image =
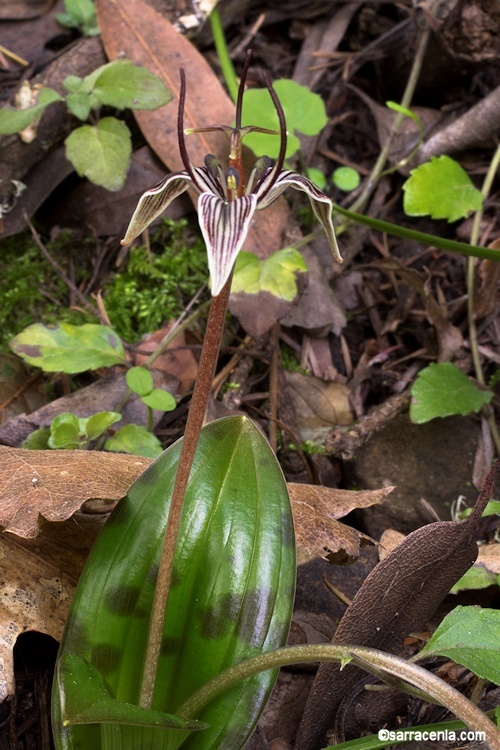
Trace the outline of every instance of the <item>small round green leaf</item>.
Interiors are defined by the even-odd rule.
[[[428,215],[435,219],[447,219],[450,223],[467,216],[470,211],[477,211],[481,209],[483,200],[481,192],[475,188],[467,173],[457,162],[448,156],[444,155],[439,157],[431,157],[431,161],[423,164],[410,172],[410,176],[403,185],[404,195],[403,205],[405,213],[410,216],[423,216]]]
[[[143,397],[142,400],[145,405],[152,409],[163,411],[171,411],[176,408],[176,399],[169,393],[159,388],[156,388],[149,394]]]
[[[159,457],[163,450],[160,441],[144,427],[133,424],[124,426],[120,429],[111,437],[105,442],[105,450],[116,452],[121,452],[153,458]]]
[[[135,366],[128,370],[126,374],[126,381],[129,388],[135,393],[142,397],[150,394],[154,387],[153,378],[149,370],[140,366]]]
[[[131,134],[125,123],[113,117],[105,117],[94,126],[86,125],[76,129],[67,137],[65,142],[67,158],[72,162],[79,176],[87,177],[90,181],[111,191],[116,191],[123,187],[128,169],[131,151]]]
[[[332,175],[332,181],[337,188],[345,192],[349,192],[357,188],[360,183],[360,175],[356,170],[350,167],[340,167],[335,169]]]
[[[311,167],[306,170],[306,176],[318,187],[323,191],[326,186],[326,178],[324,174],[318,168]]]
[[[464,373],[451,363],[433,363],[419,373],[412,388],[412,401],[410,407],[410,418],[413,423],[423,423],[438,417],[444,417],[454,415],[466,415],[470,413],[479,411],[484,405],[490,402],[493,396],[492,391],[479,389]]]

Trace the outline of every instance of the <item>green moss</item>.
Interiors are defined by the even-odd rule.
[[[162,226],[152,239],[150,252],[143,246],[130,248],[126,268],[115,276],[104,288],[104,303],[112,324],[116,331],[128,342],[134,342],[143,335],[159,328],[166,322],[179,316],[187,303],[208,279],[208,271],[205,246],[201,238],[192,234],[186,219],[178,221],[164,220]]]
[[[69,293],[66,286],[49,263],[44,259],[28,231],[3,240],[0,260],[0,350],[9,352],[8,341],[29,325],[38,322],[49,324],[62,321],[78,324],[89,322],[91,318],[88,314],[69,309]],[[68,239],[68,235],[61,235],[58,241],[47,246],[52,255],[62,251],[62,246]]]

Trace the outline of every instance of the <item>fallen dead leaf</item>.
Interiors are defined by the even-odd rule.
[[[22,537],[31,538],[37,536],[40,516],[49,521],[65,521],[87,500],[97,498],[112,501],[123,497],[132,483],[149,464],[150,460],[143,457],[94,451],[33,451],[0,446],[0,524],[8,531]]]
[[[405,535],[400,532],[393,529],[387,529],[381,535],[379,543],[379,558],[381,561],[387,557],[395,548],[399,544],[405,539]]]
[[[500,543],[487,543],[489,544],[480,545],[478,549],[478,557],[475,565],[482,565],[489,571],[498,575],[500,575]]]
[[[368,507],[381,502],[395,488],[389,487],[376,490],[356,491],[341,490],[320,486],[302,484],[288,483],[295,525],[297,545],[306,549],[309,553],[328,560],[333,563],[353,562],[359,555],[360,544],[372,541],[363,534],[337,520],[355,509]]]
[[[349,402],[350,389],[346,385],[336,382],[325,382],[316,377],[304,375],[300,373],[286,371],[285,375],[290,397],[294,406],[301,435],[304,440],[323,441],[333,426],[351,424],[353,418]]]
[[[79,520],[73,519],[64,523],[47,525],[36,540],[21,539],[3,534],[0,538],[0,577],[2,581],[2,597],[0,603],[0,702],[13,696],[15,692],[13,654],[12,650],[19,635],[28,630],[34,630],[51,636],[59,641],[67,618],[77,581],[90,549],[102,526],[103,518],[80,515]]]

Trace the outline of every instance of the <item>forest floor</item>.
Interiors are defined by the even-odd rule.
[[[173,98],[153,112],[105,105],[87,121],[116,117],[130,130],[131,162],[113,191],[80,175],[66,156],[64,140],[82,124],[59,100],[23,133],[0,136],[0,455],[0,521],[6,529],[0,559],[5,599],[0,610],[0,657],[4,664],[0,695],[0,749],[53,749],[48,707],[56,651],[77,578],[104,518],[151,459],[182,436],[197,370],[210,297],[206,256],[191,192],[182,194],[130,248],[119,245],[140,196],[169,172],[184,169],[176,141],[180,66],[187,79],[186,126],[231,125],[235,106],[226,92],[232,76],[213,35],[222,29],[236,75],[241,75],[247,49],[253,50],[246,87],[263,89],[265,72],[275,81],[288,121],[287,167],[314,179],[331,199],[342,264],[336,263],[304,192],[289,191],[255,218],[244,251],[238,262],[207,421],[235,413],[250,416],[269,439],[288,482],[336,490],[327,500],[343,510],[324,509],[325,500],[306,496],[312,515],[295,511],[299,550],[297,591],[290,643],[331,641],[348,604],[383,557],[410,533],[441,521],[456,522],[475,501],[500,447],[497,426],[500,373],[499,263],[500,223],[498,168],[500,123],[500,10],[493,0],[365,2],[219,0],[217,24],[186,0],[96,0],[100,33],[89,35],[61,23],[62,0],[13,0],[0,6],[0,107],[11,106],[21,84],[28,85],[33,107],[41,84],[66,97],[66,76],[86,77],[109,60],[127,58],[158,73]],[[315,712],[307,700],[316,668],[301,666],[282,673],[247,750],[314,750],[389,728],[432,724],[453,717],[448,710],[395,690],[360,694],[354,685],[331,700],[339,707],[315,739],[304,739]],[[499,607],[500,553],[498,513],[477,521],[472,533],[481,546],[475,574],[446,595],[462,576],[451,557],[429,551],[453,547],[448,526],[440,528],[416,558],[398,557],[395,565],[416,570],[399,594],[407,606],[421,582],[435,575],[441,587],[404,621],[412,625],[395,646],[390,637],[391,611],[383,611],[380,580],[361,601],[372,627],[385,627],[389,636],[374,645],[411,656],[455,606]],[[137,394],[127,399],[126,369],[148,364],[156,387],[173,396],[173,408],[153,410],[153,439],[131,446],[141,457],[110,451],[98,465],[85,463],[89,451],[77,451],[70,469],[76,479],[62,487],[48,448],[35,460],[33,431],[42,429],[45,441],[56,416],[70,412],[79,420],[101,412],[119,412],[121,420],[105,431],[98,449],[124,425],[148,426],[148,410]],[[122,346],[115,365],[77,366],[83,350],[97,345],[83,337],[58,370],[39,354],[42,337],[58,326],[109,325]],[[464,667],[435,656],[427,666],[488,711],[500,704],[499,687]],[[199,167],[211,149],[225,166],[228,145],[225,133],[190,134],[186,141],[191,162]],[[340,643],[375,644],[350,623],[342,625]],[[258,127],[272,127],[274,113],[256,103],[250,113]],[[475,741],[435,745],[410,743],[401,747],[488,747]],[[32,485],[35,468],[48,492],[45,498]],[[51,342],[59,354],[64,346],[56,336]],[[357,213],[355,221],[335,207]],[[257,157],[247,150],[245,167]],[[348,526],[334,526],[346,514]]]

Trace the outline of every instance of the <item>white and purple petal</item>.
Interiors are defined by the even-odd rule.
[[[314,213],[324,229],[334,257],[339,263],[343,262],[337,243],[332,218],[332,202],[312,181],[296,172],[284,169],[278,176],[269,190],[269,183],[275,178],[271,172],[266,176],[257,189],[258,209],[264,209],[272,203],[289,187],[305,192],[309,197]]]
[[[257,196],[253,194],[227,202],[210,193],[201,193],[198,205],[200,227],[207,247],[208,260],[212,286],[212,295],[217,296],[221,291],[231,272],[238,253],[242,247],[248,233],[252,218],[257,206]]]
[[[130,243],[146,229],[169,205],[174,199],[184,192],[190,187],[194,186],[191,178],[186,171],[175,173],[170,173],[157,184],[142,195],[131,219],[121,244],[126,245]]]

